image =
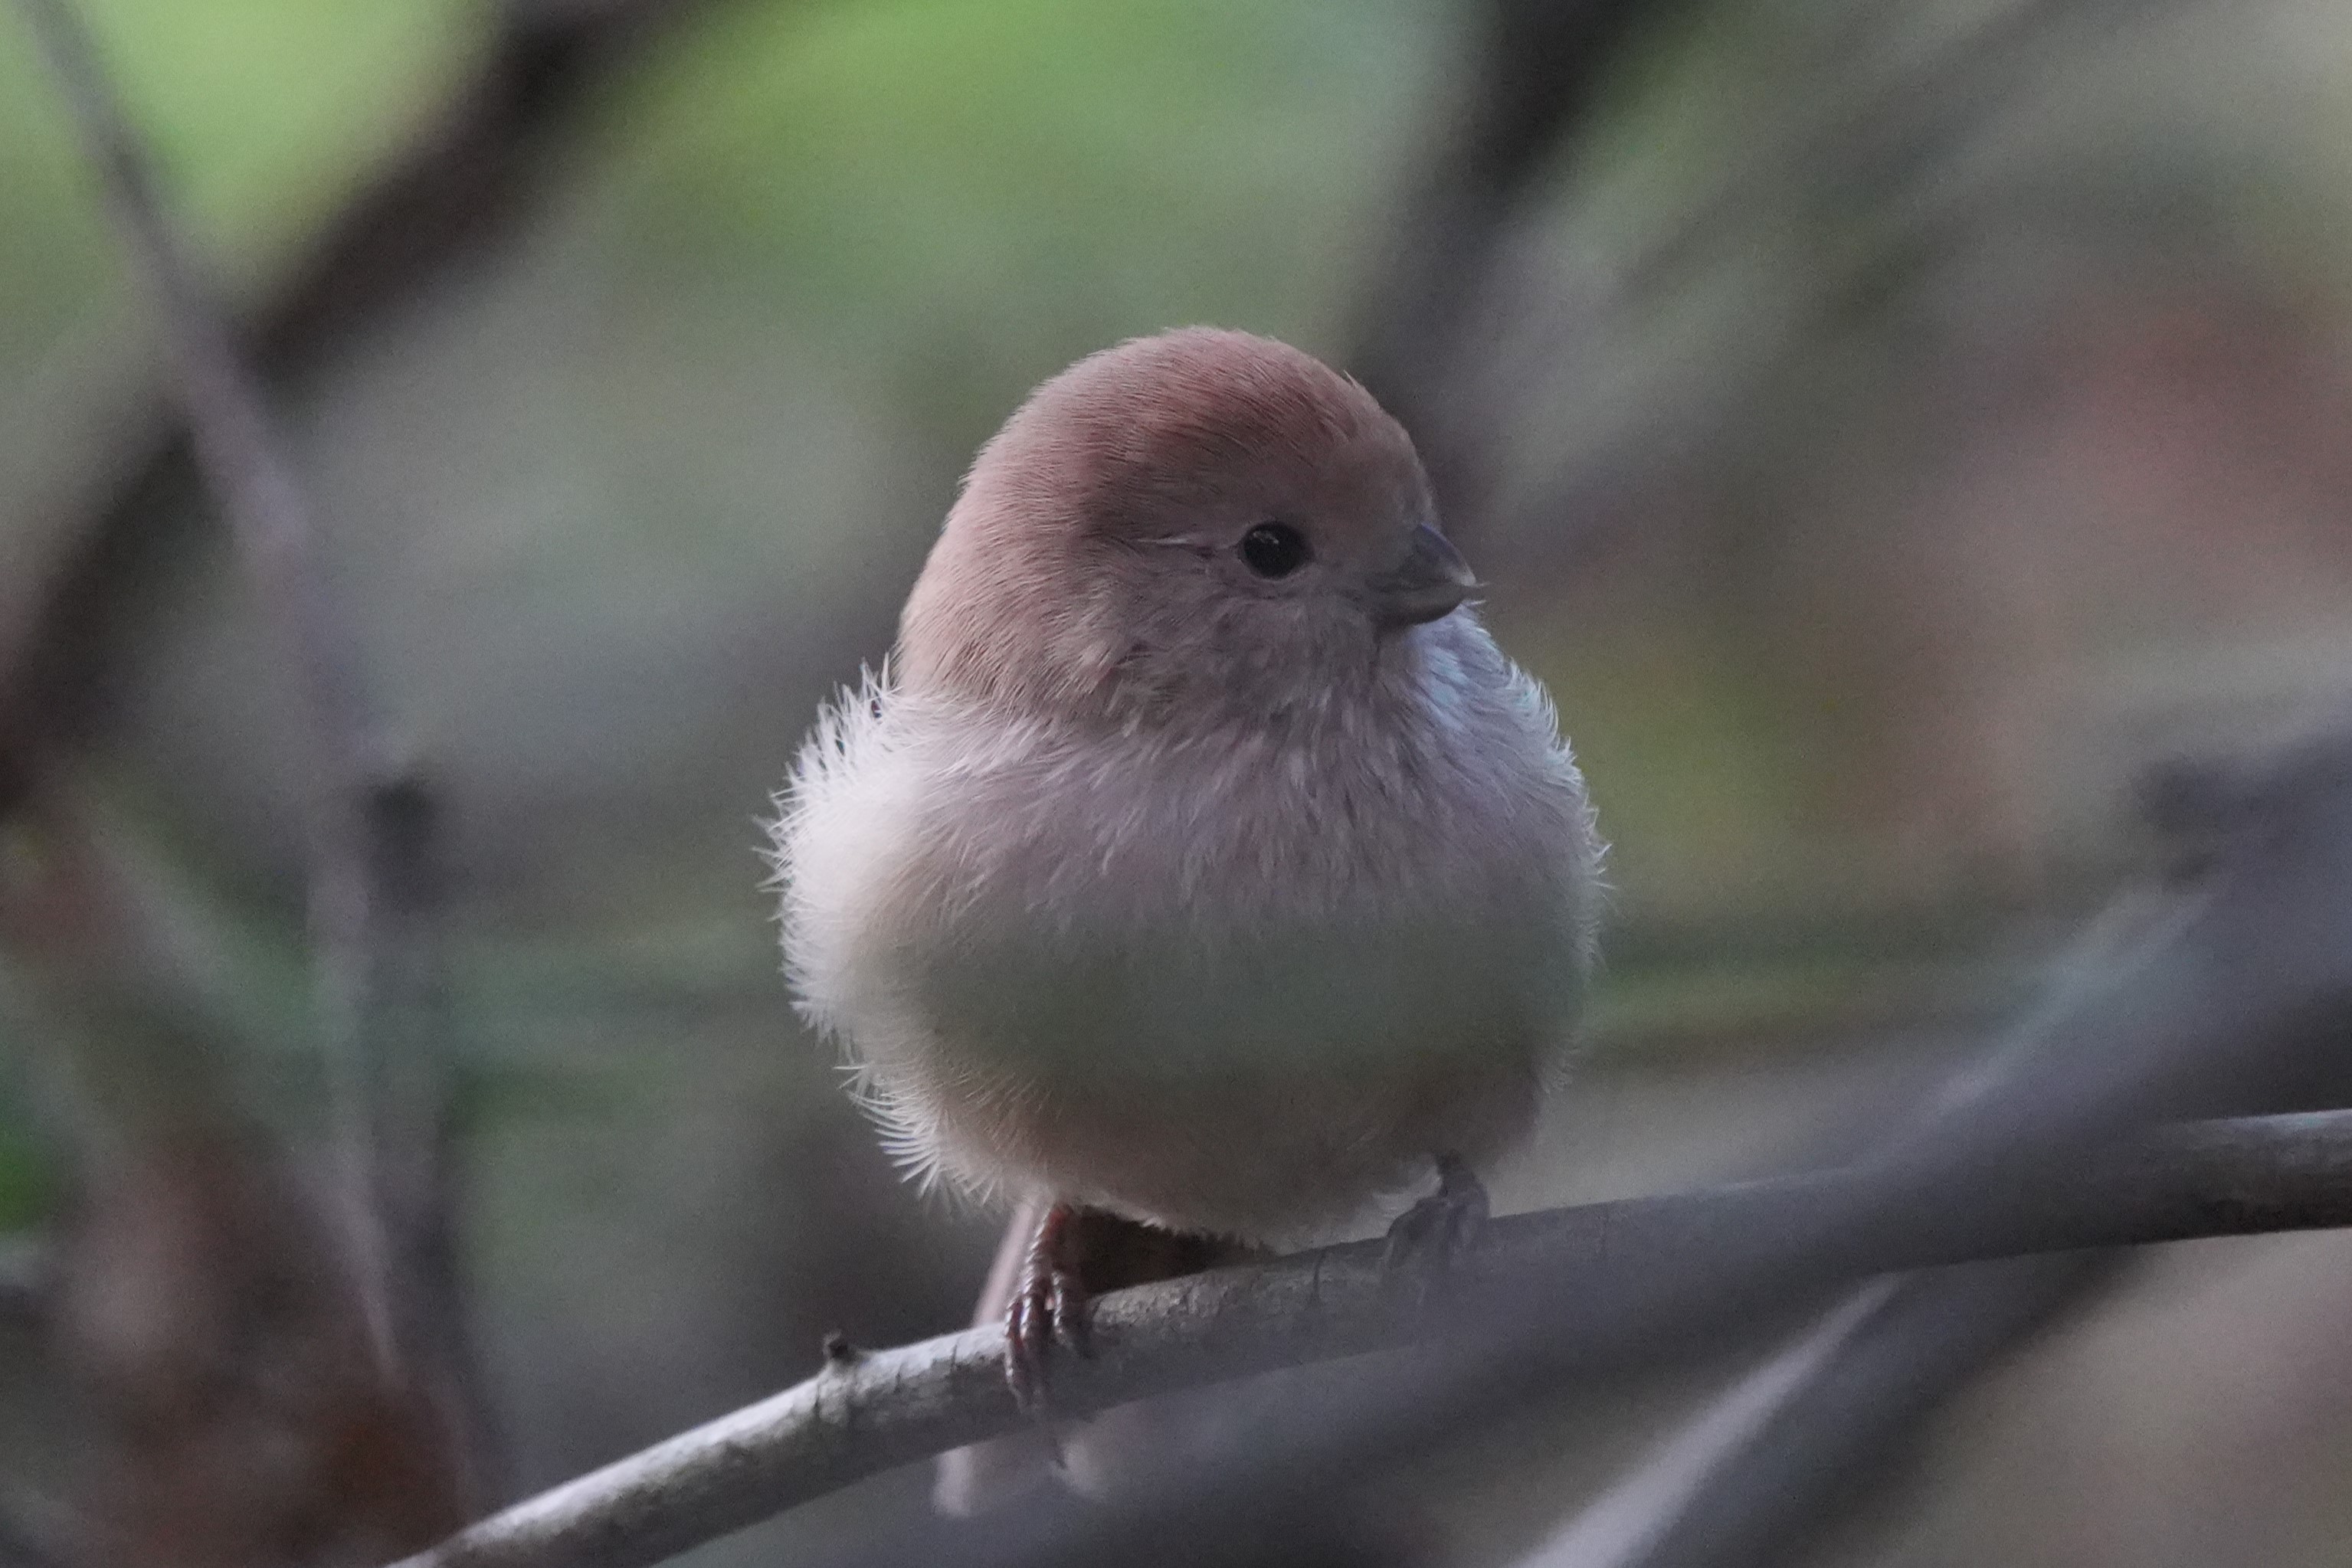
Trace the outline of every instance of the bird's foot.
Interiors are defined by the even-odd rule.
[[[1017,1405],[1033,1413],[1042,1411],[1048,1363],[1056,1345],[1079,1355],[1088,1354],[1087,1312],[1092,1300],[1082,1270],[1087,1214],[1075,1206],[1056,1203],[1046,1209],[1039,1223],[1006,1313],[1006,1375]]]
[[[1483,1239],[1489,1218],[1489,1198],[1482,1183],[1459,1156],[1445,1153],[1436,1157],[1438,1190],[1414,1203],[1393,1221],[1388,1232],[1384,1265],[1393,1279],[1417,1278],[1424,1285],[1449,1273]]]
[[[1006,1374],[1016,1402],[1031,1414],[1044,1415],[1049,1364],[1057,1350],[1083,1356],[1090,1354],[1089,1323],[1095,1296],[1136,1284],[1174,1278],[1253,1255],[1251,1249],[1223,1239],[1167,1230],[1097,1208],[1058,1202],[1047,1208],[1039,1222],[1006,1312]]]

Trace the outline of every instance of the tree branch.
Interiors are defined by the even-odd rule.
[[[798,1386],[530,1500],[474,1526],[402,1568],[628,1568],[652,1563],[884,1469],[1015,1429],[1024,1420],[1002,1377],[1002,1335],[980,1328],[893,1350],[843,1356]],[[2014,1181],[1972,1191],[1962,1222],[1883,1236],[1841,1258],[1826,1280],[1990,1258],[2215,1236],[2352,1226],[2352,1111],[2188,1124],[2122,1142],[2075,1162],[2063,1182]],[[1114,1293],[1096,1305],[1093,1355],[1056,1369],[1055,1410],[1074,1417],[1148,1396],[1401,1345],[1431,1331],[1430,1320],[1402,1303],[1382,1270],[1383,1244],[1363,1241]],[[1516,1216],[1495,1222],[1489,1244],[1464,1267],[1463,1291],[1489,1295],[1565,1275],[1599,1295],[1741,1238],[1805,1227],[1865,1192],[1879,1177],[1861,1169]]]
[[[139,279],[150,291],[166,337],[201,469],[226,516],[266,610],[276,617],[302,698],[296,710],[307,752],[301,791],[312,863],[310,913],[315,935],[340,967],[356,961],[373,906],[364,820],[372,758],[380,749],[375,708],[317,558],[310,507],[265,401],[200,270],[166,215],[143,149],[128,123],[85,26],[68,0],[21,0],[100,180],[106,203]]]
[[[387,1376],[332,1221],[299,1161],[239,1112],[234,1074],[215,1049],[216,1027],[240,1027],[219,1011],[221,977],[205,929],[169,894],[128,837],[78,793],[46,779],[0,882],[0,939],[26,966],[24,1034],[40,1060],[73,1187],[50,1242],[43,1340],[68,1377],[99,1488],[47,1535],[74,1542],[68,1561],[254,1561],[259,1543],[301,1537],[365,1559],[423,1547],[471,1517],[446,1407],[421,1379]]]
[[[254,369],[275,381],[316,370],[361,329],[504,232],[528,207],[559,137],[582,99],[662,24],[691,9],[694,0],[502,0],[491,37],[474,69],[394,159],[368,174],[240,323],[236,337]],[[26,544],[0,606],[0,813],[15,809],[29,782],[28,761],[43,742],[79,732],[100,709],[110,618],[158,538],[161,504],[184,488],[191,456],[185,421],[166,397],[146,396],[112,420],[123,434],[117,456],[54,518],[23,518],[10,531]]]
[[[314,371],[361,329],[504,233],[529,205],[580,102],[666,22],[692,9],[692,0],[503,0],[479,61],[395,157],[365,176],[227,338],[256,373],[281,380]],[[121,433],[112,462],[88,476],[57,516],[17,519],[21,559],[0,602],[0,815],[20,808],[36,781],[43,747],[78,733],[101,712],[114,609],[143,578],[139,566],[162,539],[164,504],[187,487],[193,455],[187,418],[165,394],[146,394],[111,421]],[[407,1315],[454,1412],[470,1411],[477,1491],[495,1491],[494,1458],[460,1317],[453,1257],[441,1063],[409,1053],[387,1117],[391,1197],[386,1267],[414,1291]],[[370,756],[371,843],[384,861],[395,1026],[422,1031],[435,1026],[426,907],[434,894],[427,830],[433,802]],[[58,36],[54,0],[43,31]]]
[[[1873,1281],[1801,1342],[1727,1392],[1523,1561],[1522,1568],[1706,1568],[1796,1560],[1798,1547],[1911,1452],[1925,1424],[1989,1365],[2113,1281],[2127,1251],[2098,1249],[2021,1257]]]
[[[1482,10],[1474,70],[1457,95],[1459,117],[1439,158],[1420,183],[1360,308],[1349,368],[1416,436],[1453,532],[1468,538],[1483,522],[1486,470],[1471,413],[1454,405],[1458,367],[1472,352],[1465,329],[1489,279],[1497,249],[1538,178],[1562,147],[1591,117],[1609,70],[1622,58],[1628,41],[1676,8],[1646,0],[1491,0]]]
[[[1555,366],[1589,366],[1610,316],[1630,316],[1732,256],[1749,256],[1769,227],[1798,222],[1818,230],[1861,204],[1873,214],[1869,231],[1885,236],[1842,267],[1820,269],[1807,296],[1791,300],[1769,347],[1708,359],[1706,372],[1656,404],[1646,418],[1599,444],[1570,443],[1569,461],[1532,468],[1486,521],[1500,533],[1541,535],[1555,563],[1582,559],[1612,532],[1639,525],[1643,490],[1685,471],[1738,408],[1762,395],[1788,366],[1789,346],[1833,336],[1854,295],[1884,288],[1888,261],[1918,249],[1923,225],[1946,224],[1972,200],[1970,182],[1952,172],[2000,120],[2107,43],[2105,33],[2190,9],[2198,0],[2027,0],[1995,10],[1938,47],[1919,54],[1885,48],[1883,22],[1902,16],[1891,7],[1845,30],[1850,46],[1823,79],[1842,84],[1781,130],[1768,127],[1722,164],[1718,177],[1668,225],[1602,277],[1586,277],[1590,296],[1505,298],[1494,307],[1512,326],[1511,343],[1494,353],[1465,418],[1492,422],[1500,400],[1556,397]]]
[[[384,982],[414,972],[425,938],[419,927],[429,807],[416,780],[394,766],[355,639],[319,555],[313,512],[259,381],[246,362],[227,316],[166,210],[148,157],[109,79],[95,41],[69,0],[20,0],[100,179],[105,202],[138,279],[150,293],[167,342],[200,473],[224,512],[264,611],[274,618],[299,699],[291,706],[303,773],[299,789],[307,842],[307,921],[312,949],[319,1030],[345,1176],[345,1224],[358,1290],[383,1365],[449,1400],[449,1436],[469,1473],[479,1458],[462,1414],[472,1409],[457,1385],[466,1361],[438,1327],[454,1317],[437,1302],[455,1284],[398,1265],[441,1260],[447,1228],[439,1168],[443,1091],[430,1043],[413,1038],[397,1084],[385,1061]]]
[[[1907,1449],[1906,1439],[1989,1363],[2105,1286],[2116,1273],[2121,1251],[2086,1251],[1939,1270],[1902,1280],[1884,1276],[1863,1286],[1790,1348],[1732,1385],[1583,1508],[1527,1559],[1528,1568],[1724,1568],[1770,1558],[1850,1500],[1866,1476],[1885,1473]],[[2060,1043],[2028,1033],[1969,1067],[1873,1143],[1885,1153],[1990,1096],[2012,1090]],[[2105,950],[2094,969],[2125,964],[2145,939],[2147,905],[2121,903],[2076,946]],[[2179,838],[2195,838],[2201,822],[2184,809],[2158,825]],[[2176,1120],[2252,1107],[2182,1103],[2164,1108]]]

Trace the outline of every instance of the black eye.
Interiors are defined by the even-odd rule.
[[[1239,550],[1245,564],[1255,574],[1270,579],[1286,577],[1307,562],[1311,553],[1306,538],[1296,528],[1277,521],[1257,524],[1244,536]]]

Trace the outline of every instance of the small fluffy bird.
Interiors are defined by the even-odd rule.
[[[805,1016],[845,1048],[860,1094],[910,1170],[1017,1207],[982,1312],[1004,1311],[1015,1390],[1034,1396],[1052,1345],[1078,1336],[1088,1293],[1259,1247],[1326,1238],[1435,1170],[1440,1188],[1398,1222],[1403,1242],[1456,1238],[1485,1208],[1474,1171],[1526,1133],[1570,1043],[1592,953],[1600,847],[1583,785],[1543,690],[1500,653],[1466,602],[1479,584],[1438,528],[1428,482],[1408,435],[1360,384],[1285,344],[1236,331],[1192,328],[1129,341],[1086,358],[1039,387],[978,455],[907,604],[886,670],[824,710],[799,757],[773,827],[786,967]]]

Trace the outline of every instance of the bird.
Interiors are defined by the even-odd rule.
[[[1101,1290],[1331,1236],[1436,1176],[1390,1230],[1392,1252],[1442,1255],[1475,1238],[1486,1207],[1480,1170],[1526,1135],[1569,1060],[1594,956],[1603,853],[1584,781],[1544,689],[1501,652],[1476,613],[1481,583],[1440,528],[1429,480],[1409,435],[1361,384],[1286,343],[1234,329],[1192,326],[1129,340],[1085,357],[1038,386],[977,454],[904,606],[889,657],[819,711],[769,824],[785,970],[803,1017],[842,1050],[855,1092],[914,1177],[1015,1211],[981,1309],[1004,1324],[1007,1374],[1024,1404],[1042,1400],[1058,1345],[1083,1345],[1086,1306]]]

